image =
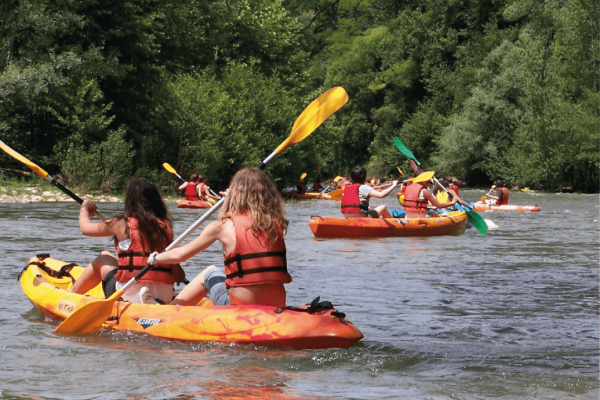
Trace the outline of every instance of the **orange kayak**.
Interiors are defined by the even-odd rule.
[[[336,238],[363,237],[394,237],[427,236],[461,235],[467,227],[467,214],[463,211],[453,211],[439,217],[423,218],[346,218],[313,216],[309,221],[309,225],[315,237]]]
[[[310,192],[302,194],[295,193],[291,192],[283,192],[282,190],[281,194],[283,199],[289,199],[308,200],[312,199],[329,200],[333,200],[328,193],[318,192]]]
[[[197,199],[199,200],[195,200],[179,199],[177,203],[177,207],[180,208],[198,208],[202,209],[211,207],[211,205],[203,200]]]
[[[536,205],[532,206],[508,205],[493,205],[486,203],[478,202],[473,203],[476,211],[510,211],[533,212],[538,212],[541,210],[539,206]]]
[[[138,332],[161,338],[185,341],[212,341],[307,349],[330,348],[346,348],[363,338],[363,334],[341,313],[329,306],[316,302],[309,306],[278,308],[258,305],[214,306],[210,300],[205,299],[196,306],[149,305],[120,301],[114,303],[112,314],[104,325],[107,329]],[[104,296],[100,284],[85,295],[71,293],[66,290],[72,285],[72,276],[75,280],[83,270],[81,266],[71,265],[66,276],[56,275],[67,263],[41,255],[31,259],[19,277],[23,291],[36,308],[44,315],[57,320],[64,320],[82,306]]]

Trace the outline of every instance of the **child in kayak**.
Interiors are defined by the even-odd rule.
[[[184,288],[170,304],[177,305],[196,305],[208,293],[215,305],[244,304],[253,304],[285,307],[286,299],[285,283],[291,282],[292,278],[287,271],[286,248],[283,235],[288,226],[279,192],[269,178],[260,169],[248,167],[238,171],[232,179],[221,211],[216,221],[209,224],[196,239],[181,247],[162,253],[155,252],[149,257],[149,262],[166,264],[182,262],[201,252],[218,240],[222,245],[224,260],[224,270],[215,266],[210,266],[205,269]]]
[[[430,204],[439,209],[450,207],[457,203],[459,200],[458,196],[453,196],[451,201],[440,202],[428,188],[429,181],[422,181],[418,182],[414,182],[407,186],[404,197],[404,209],[408,218],[425,218],[429,216],[437,216],[436,212],[427,210]],[[420,171],[416,171],[412,177],[418,177],[422,172]]]
[[[365,168],[357,167],[350,172],[351,184],[345,185],[341,205],[341,211],[346,218],[361,218],[368,217],[377,218],[381,217],[386,218],[391,218],[390,212],[386,210],[386,206],[382,204],[373,209],[369,208],[369,199],[373,197],[381,199],[385,197],[394,190],[398,183],[395,179],[389,188],[380,191],[365,183],[367,178],[367,171]]]
[[[84,236],[97,237],[106,237],[113,236],[117,255],[104,250],[87,266],[69,291],[76,293],[84,294],[101,282],[105,294],[107,298],[126,283],[147,264],[147,257],[154,251],[162,251],[172,242],[173,236],[168,211],[157,186],[145,179],[139,178],[128,182],[124,203],[124,213],[99,223],[94,223],[90,219],[95,213],[97,206],[87,199],[81,205],[79,217],[79,227]],[[170,302],[174,296],[173,284],[183,282],[185,275],[180,265],[176,264],[172,265],[161,264],[147,273],[121,296],[125,300],[142,303],[145,293],[165,303]]]
[[[492,204],[499,205],[507,205],[509,197],[509,192],[507,188],[506,188],[501,180],[495,182],[496,189],[494,194],[487,194],[486,197],[492,199]]]

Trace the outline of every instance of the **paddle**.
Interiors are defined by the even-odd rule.
[[[43,169],[5,144],[4,142],[0,141],[0,148],[8,154],[17,160],[21,162],[27,166],[36,173],[40,177],[47,180],[78,203],[82,205],[83,200],[60,183],[57,181]],[[97,215],[100,220],[105,221],[105,220],[96,210],[95,215]]]
[[[482,235],[486,233],[488,228],[486,223],[483,218],[476,213],[472,207],[468,206],[465,210],[467,214],[469,220]],[[406,147],[398,137],[394,137],[394,143],[398,150],[407,157],[414,162],[419,166],[421,165],[410,150]],[[447,192],[448,192],[446,188],[434,177],[434,181]]]
[[[401,167],[397,167],[398,170],[402,177],[403,175],[404,177],[404,174],[402,170],[399,168]]]
[[[302,141],[318,128],[321,124],[347,102],[348,96],[344,89],[340,87],[336,87],[324,93],[311,103],[300,115],[287,139],[277,147],[275,151],[259,164],[257,168],[263,169],[278,155],[291,145]],[[81,334],[90,333],[100,328],[111,314],[114,302],[118,300],[125,291],[151,269],[153,265],[147,265],[120,289],[106,299],[99,299],[89,303],[76,310],[55,329],[55,333],[72,334]],[[215,212],[221,207],[226,199],[222,198],[211,208],[206,211],[200,218],[164,250],[168,251],[176,247]]]
[[[307,173],[303,172],[305,173],[302,173],[299,179],[299,181],[301,181],[306,177]]]

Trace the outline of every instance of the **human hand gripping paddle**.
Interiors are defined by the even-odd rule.
[[[47,180],[78,203],[82,205],[83,200],[75,194],[65,187],[53,177],[40,167],[8,146],[4,142],[0,141],[0,148],[12,157],[21,162],[27,166],[36,173],[40,177]],[[100,220],[105,221],[104,217],[103,217],[95,210],[95,214]]]
[[[184,182],[188,182],[185,179],[180,176],[172,166],[168,163],[163,163],[163,167],[169,172],[175,175]],[[212,189],[209,189],[212,195],[213,195],[219,198],[220,200],[221,196],[217,195]]]
[[[288,138],[277,147],[275,151],[260,163],[257,168],[264,169],[276,156],[280,154],[291,145],[302,141],[318,128],[323,122],[343,106],[348,100],[348,95],[342,87],[334,87],[317,98],[303,111],[296,121]],[[100,329],[111,314],[114,302],[118,300],[125,291],[151,269],[153,265],[147,265],[128,282],[108,298],[95,300],[77,309],[55,329],[55,333],[70,334],[86,334]],[[222,206],[225,199],[223,198],[210,208],[200,218],[165,249],[166,252],[176,247]]]
[[[471,206],[467,205],[465,209],[467,216],[469,220],[478,231],[482,235],[486,233],[488,229],[488,226],[482,217],[477,214]],[[415,162],[418,166],[422,166],[410,150],[406,147],[398,137],[394,137],[394,143],[398,150],[407,157]],[[448,193],[448,190],[436,179],[438,178],[433,177],[434,181]]]

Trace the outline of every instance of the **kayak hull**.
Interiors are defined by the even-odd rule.
[[[347,348],[364,337],[359,329],[334,309],[319,310],[311,313],[287,309],[278,309],[274,307],[253,305],[225,306],[215,306],[208,300],[204,300],[197,306],[150,305],[119,301],[114,303],[111,315],[103,326],[108,329],[143,333],[160,338],[184,341],[206,341],[225,342],[305,349],[333,348]],[[64,320],[83,306],[104,297],[100,284],[85,295],[74,294],[66,290],[73,284],[70,277],[53,278],[46,270],[59,271],[66,263],[55,259],[33,257],[19,277],[23,291],[36,308],[44,315],[57,320]],[[75,265],[69,273],[76,279],[84,268]]]
[[[509,211],[532,212],[538,212],[541,210],[539,206],[535,205],[531,206],[509,205],[491,205],[487,203],[477,202],[474,203],[475,211]]]
[[[301,194],[290,192],[281,192],[282,198],[285,199],[309,200],[313,199],[326,200],[335,200],[327,193],[312,192]]]
[[[186,208],[199,209],[210,208],[211,206],[206,202],[202,200],[198,199],[199,200],[195,200],[180,199],[177,203],[177,207],[180,208]]]
[[[361,218],[313,217],[309,220],[309,225],[315,237],[332,238],[373,237],[397,237],[430,236],[459,235],[463,233],[467,226],[467,214],[463,211],[455,211],[439,217],[425,218]]]

